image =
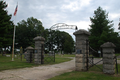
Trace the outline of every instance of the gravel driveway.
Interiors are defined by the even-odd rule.
[[[17,69],[9,70],[1,71],[0,74],[0,80],[45,80],[53,77],[57,75],[59,75],[63,73],[73,71],[75,68],[75,59],[72,60],[67,62],[66,62],[58,64],[51,65],[41,66],[30,68]]]

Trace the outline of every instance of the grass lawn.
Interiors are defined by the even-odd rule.
[[[120,53],[116,53],[115,56],[120,56]]]
[[[115,56],[120,56],[120,53],[116,53],[118,54],[115,54]],[[119,60],[120,60],[120,58],[116,58]]]
[[[102,73],[96,72],[92,72],[90,71],[86,72],[72,71],[74,72],[70,72],[62,74],[53,78],[47,80],[120,80],[120,77],[117,76],[117,77],[109,75],[104,74]]]
[[[118,75],[117,73],[113,75],[108,75],[103,73],[102,70],[101,70],[97,67],[95,66],[90,68],[89,71],[84,72],[76,71],[68,72],[60,75],[52,78],[47,80],[120,80],[120,64],[118,64]],[[102,65],[97,65],[101,68],[102,68]],[[119,55],[118,53],[117,55]]]
[[[119,74],[111,75],[104,74],[100,69],[95,66],[90,68],[89,71],[84,72],[76,71],[68,72],[60,75],[52,78],[48,80],[120,80],[120,65],[119,63],[118,68]],[[102,65],[99,65],[100,68],[102,68]]]
[[[28,67],[41,66],[33,63],[27,63],[25,59],[24,58],[24,54],[22,57],[22,62],[20,58],[14,58],[14,60],[13,62],[11,57],[2,56],[0,53],[0,71],[5,70],[12,69],[23,68]],[[62,56],[60,55],[56,55],[55,60],[55,62],[52,62],[48,64],[57,64],[63,62],[70,61],[71,59],[65,57],[73,57],[76,55],[66,55]],[[43,65],[47,65],[48,63],[44,63],[46,64],[41,64]]]
[[[20,58],[18,59],[19,58],[14,58],[14,60],[13,62],[11,57],[2,56],[0,53],[0,71],[3,70],[14,69],[27,67],[38,66],[38,65],[31,63],[26,63],[25,59],[22,59],[22,62]],[[24,58],[24,57],[23,56],[23,58]]]

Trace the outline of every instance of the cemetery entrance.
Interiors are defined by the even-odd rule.
[[[63,36],[61,35],[60,34],[58,30],[63,29],[72,29],[77,30],[77,26],[73,25],[69,25],[62,23],[58,23],[54,25],[48,30],[49,33],[45,44],[44,45],[45,49],[44,52],[45,50],[44,57],[44,63],[48,63],[55,62],[55,53],[62,54],[63,54],[63,53],[62,49],[63,45],[59,43],[61,42],[60,39],[61,41]]]
[[[55,45],[51,39],[50,37],[54,38],[52,34],[51,35],[51,31],[55,32],[55,30],[64,29],[72,29],[77,30],[77,26],[73,25],[68,25],[63,23],[59,23],[54,25],[49,29],[48,33],[49,31],[48,35],[50,36],[46,38],[48,39],[44,40],[46,39],[40,36],[38,36],[33,39],[35,42],[35,48],[30,47],[30,50],[28,47],[26,55],[26,61],[31,63],[32,62],[34,61],[35,64],[41,64],[55,62],[55,57],[54,46],[58,46],[57,47],[58,52],[60,49],[60,52],[63,52],[61,48],[63,45],[59,44]],[[46,44],[49,44],[47,47],[48,50],[46,50]],[[62,38],[56,37],[60,39]],[[44,35],[46,34],[41,34]],[[57,36],[56,34],[55,36]],[[55,42],[55,39],[54,40]],[[51,49],[48,49],[49,48]]]

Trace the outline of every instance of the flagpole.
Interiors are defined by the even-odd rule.
[[[12,61],[14,61],[14,46],[15,46],[14,44],[15,44],[15,30],[16,30],[16,26],[14,25],[14,32],[13,33]],[[15,23],[16,23],[16,13],[14,15],[15,16]],[[17,3],[17,6],[18,6],[18,3]],[[18,12],[16,11],[16,12]],[[16,10],[16,9],[15,10]]]
[[[14,28],[13,37],[13,43],[12,54],[12,61],[14,61],[14,49],[15,37],[15,26],[14,24]]]

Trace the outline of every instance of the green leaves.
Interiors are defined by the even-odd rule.
[[[92,17],[90,17],[91,23],[89,31],[91,34],[91,36],[89,38],[90,42],[90,46],[95,49],[98,50],[102,44],[109,41],[110,42],[116,43],[113,41],[119,39],[117,38],[118,34],[115,34],[113,26],[113,23],[112,22],[114,21],[110,21],[108,18],[108,13],[105,13],[107,12],[100,7],[98,7],[97,10],[94,11],[94,16]]]
[[[13,31],[14,26],[12,21],[10,21],[11,17],[11,15],[8,15],[6,10],[5,10],[7,7],[6,2],[2,1],[0,1],[0,48],[3,48],[4,46],[4,48],[9,46],[12,45],[12,41]]]
[[[68,33],[65,32],[59,31],[58,30],[57,31],[52,30],[47,32],[49,32],[48,38],[46,43],[46,48],[48,48],[49,51],[53,50],[54,49],[58,51],[64,51],[65,53],[72,53],[74,47],[74,41],[73,41],[73,38]],[[55,48],[55,47],[57,47]],[[57,48],[57,49],[56,49]]]
[[[22,20],[22,21],[18,23],[18,25],[16,29],[16,43],[18,43],[17,46],[18,48],[22,46],[24,48],[28,47],[29,46],[34,45],[33,37],[34,38],[37,36],[42,36],[42,34],[44,31],[44,27],[42,26],[42,22],[36,19],[36,18],[31,17],[26,20],[28,21]]]

